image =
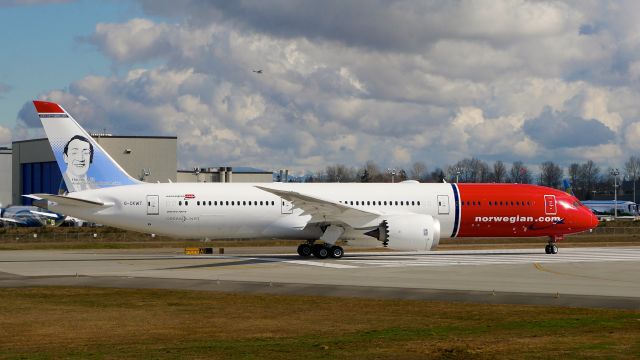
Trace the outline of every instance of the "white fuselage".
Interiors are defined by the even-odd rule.
[[[311,216],[275,195],[257,188],[256,186],[267,186],[274,189],[298,191],[311,196],[383,214],[423,214],[432,216],[440,221],[442,237],[450,237],[454,226],[454,197],[451,184],[429,184],[407,183],[388,184],[376,183],[367,184],[357,183],[277,183],[259,184],[225,183],[172,183],[152,184],[146,184],[122,186],[75,192],[71,195],[76,198],[102,202],[110,206],[96,210],[73,206],[62,206],[53,204],[49,207],[55,211],[93,222],[136,231],[185,238],[203,238],[216,239],[249,238],[316,239],[322,235],[321,224],[315,218],[313,224],[308,225]],[[368,230],[380,224],[376,222],[362,224],[361,230]]]

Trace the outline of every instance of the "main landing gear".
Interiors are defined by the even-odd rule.
[[[325,259],[329,257],[338,259],[344,256],[344,251],[341,246],[326,244],[321,244],[305,243],[298,246],[297,253],[302,257],[308,257],[312,255],[319,259]]]
[[[551,236],[550,235],[548,244],[545,247],[545,253],[548,254],[557,254],[558,252],[558,248],[556,244],[558,242],[563,240],[563,236],[559,235],[560,236]]]
[[[315,240],[311,240],[304,244],[299,245],[298,250],[298,254],[303,257],[307,257],[313,255],[320,260],[329,257],[338,259],[344,256],[344,251],[342,247],[335,245],[336,242],[344,232],[344,228],[334,225],[330,225],[323,229],[323,234],[319,239],[324,243],[320,244],[314,244]]]

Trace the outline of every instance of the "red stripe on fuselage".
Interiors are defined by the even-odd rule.
[[[64,112],[61,107],[57,104],[52,102],[41,101],[35,100],[37,101],[33,101],[34,105],[35,106],[38,113],[64,113]]]
[[[597,220],[590,210],[578,203],[576,198],[569,194],[561,191],[541,186],[518,184],[458,184],[460,203],[456,205],[461,207],[460,229],[457,237],[520,237],[555,236],[585,231],[597,226]],[[549,198],[555,198],[556,214],[549,211]]]

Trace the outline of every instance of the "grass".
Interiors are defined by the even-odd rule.
[[[507,305],[461,304],[439,302],[240,294],[188,291],[126,289],[47,288],[0,289],[0,358],[76,358],[105,359],[150,358],[163,359],[186,358],[247,359],[277,358],[281,359],[384,358],[403,359],[426,358],[453,359],[481,359],[502,358],[525,359],[568,358],[636,358],[640,351],[640,312],[616,310]]]

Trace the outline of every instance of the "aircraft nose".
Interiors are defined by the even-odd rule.
[[[599,225],[599,221],[597,217],[594,213],[590,212],[591,220],[591,228],[594,228],[598,226]]]

